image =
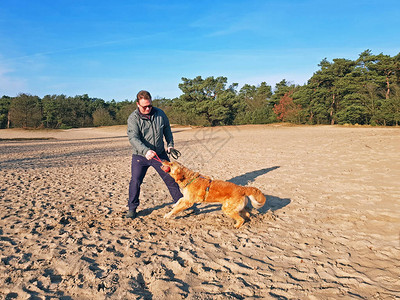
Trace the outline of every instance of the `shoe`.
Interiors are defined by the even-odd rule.
[[[137,214],[135,210],[129,210],[125,216],[125,218],[129,218],[133,219],[136,218]]]

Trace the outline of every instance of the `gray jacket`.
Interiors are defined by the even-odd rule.
[[[174,147],[173,137],[169,121],[165,113],[160,108],[153,107],[150,115],[141,115],[138,109],[132,112],[128,119],[127,124],[128,124],[127,131],[129,141],[133,148],[133,154],[145,156],[148,150],[154,150],[159,155],[165,151],[163,138],[165,137],[167,143],[167,147]]]

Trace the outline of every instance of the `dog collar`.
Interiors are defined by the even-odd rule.
[[[201,176],[196,176],[198,177],[195,177],[192,179],[187,183],[186,184],[184,187],[186,187],[200,177]]]

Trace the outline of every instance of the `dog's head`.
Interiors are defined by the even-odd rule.
[[[187,169],[184,167],[179,163],[175,161],[171,162],[164,160],[162,163],[161,169],[167,173],[173,178],[175,179],[175,181],[179,183],[179,182],[184,180],[186,178],[185,174],[186,174],[185,170]]]

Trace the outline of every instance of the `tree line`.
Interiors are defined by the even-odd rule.
[[[153,104],[166,112],[171,122],[177,124],[207,126],[252,124],[264,124],[283,121],[301,124],[352,124],[398,126],[400,119],[400,53],[393,57],[384,54],[374,55],[370,50],[366,50],[355,60],[340,58],[331,62],[325,59],[320,62],[319,67],[305,85],[295,85],[284,79],[273,88],[265,82],[255,85],[246,84],[238,90],[238,83],[228,84],[228,78],[221,76],[215,78],[211,76],[204,79],[200,76],[191,79],[183,77],[179,87],[183,94],[173,99],[154,99]],[[127,100],[118,102],[114,100],[108,102],[98,98],[90,98],[87,94],[70,97],[63,95],[47,95],[42,98],[27,94],[20,94],[15,97],[3,96],[0,100],[0,128],[22,127],[27,128],[64,128],[102,126],[125,124],[129,115],[136,107],[135,102]]]

